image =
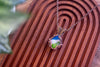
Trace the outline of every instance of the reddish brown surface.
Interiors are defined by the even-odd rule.
[[[18,66],[22,67],[26,66],[27,67],[33,66],[34,67],[38,66],[43,67],[45,66],[50,67],[50,66],[55,67],[65,67],[63,66],[70,67],[88,67],[90,66],[94,56],[99,42],[100,35],[100,18],[99,20],[100,14],[98,8],[91,13],[88,17],[84,18],[78,25],[68,32],[66,32],[63,38],[64,43],[61,49],[55,50],[51,50],[49,47],[47,42],[49,38],[50,37],[56,33],[56,21],[55,23],[56,17],[56,0],[34,0],[32,4],[32,8],[30,8],[31,16],[25,25],[23,26],[17,31],[12,40],[12,44],[13,54],[11,55],[7,55],[3,62],[2,61],[1,67],[18,67]],[[67,28],[71,26],[72,25],[83,16],[92,8],[93,8],[96,3],[92,0],[78,1],[80,0],[71,1],[67,1],[61,0],[59,9],[60,23],[63,27]],[[63,19],[66,19],[66,22],[63,22]]]

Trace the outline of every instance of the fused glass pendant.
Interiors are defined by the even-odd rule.
[[[49,45],[52,49],[56,49],[61,47],[62,45],[62,39],[60,35],[54,35],[53,37],[49,39]]]

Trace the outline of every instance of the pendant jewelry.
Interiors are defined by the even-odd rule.
[[[55,35],[49,39],[49,45],[51,48],[52,49],[56,49],[61,47],[62,45],[62,39],[60,35],[58,34]]]
[[[62,41],[62,37],[63,35],[66,31],[66,29],[64,29],[59,26],[57,26],[57,34],[50,38],[49,41],[49,47],[50,45],[51,49],[55,49],[59,48],[63,45]]]

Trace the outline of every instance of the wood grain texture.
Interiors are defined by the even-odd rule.
[[[20,28],[16,33],[13,38],[11,44],[13,50],[13,54],[11,55],[7,55],[3,62],[2,61],[1,67],[65,67],[87,67],[91,66],[92,61],[94,57],[100,38],[100,18],[99,20],[100,15],[99,8],[97,8],[88,16],[81,21],[80,22],[78,25],[68,32],[65,33],[63,39],[63,43],[64,43],[61,49],[55,50],[51,50],[49,46],[48,45],[48,39],[56,33],[56,0],[34,0],[31,4],[29,11],[31,13],[31,17],[27,20],[27,23]],[[89,11],[96,5],[96,2],[93,0],[69,0],[71,1],[64,0],[60,0],[59,5],[60,3],[59,10],[59,16],[61,20],[59,22],[61,26],[65,28],[69,28],[72,25]],[[66,22],[62,21],[66,18]]]

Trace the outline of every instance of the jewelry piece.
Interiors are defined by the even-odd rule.
[[[59,48],[63,45],[62,41],[62,37],[65,32],[69,31],[79,23],[80,21],[84,19],[84,17],[88,16],[93,10],[99,6],[100,6],[100,5],[97,5],[88,12],[79,20],[77,22],[67,29],[63,29],[63,28],[59,26],[58,21],[59,20],[58,13],[58,5],[59,7],[58,2],[60,0],[57,0],[57,34],[56,34],[52,37],[49,39],[49,47],[50,45],[51,49],[55,49]]]
[[[60,35],[58,34],[55,35],[51,38],[49,40],[49,46],[53,49],[60,48],[62,45],[62,39]]]

